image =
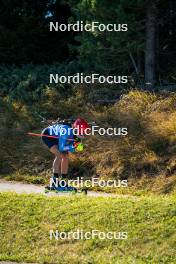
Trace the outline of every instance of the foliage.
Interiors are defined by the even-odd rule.
[[[146,9],[147,5],[150,5],[150,1],[141,0],[137,1],[127,1],[129,0],[116,1],[109,3],[109,0],[79,1],[69,0],[71,10],[75,17],[71,21],[81,20],[88,23],[95,21],[106,24],[111,23],[115,23],[128,24],[128,32],[93,32],[84,32],[76,37],[78,44],[74,47],[77,51],[79,59],[85,71],[96,71],[107,74],[112,73],[125,74],[133,77],[139,86],[144,79],[145,69],[146,35],[145,31],[146,25]],[[156,30],[157,34],[156,41],[157,45],[154,52],[156,53],[157,59],[156,64],[157,80],[173,81],[169,75],[173,73],[175,68],[174,52],[175,34],[175,17],[176,7],[173,0],[167,2],[160,0],[156,2],[157,10],[157,19]]]
[[[90,33],[84,32],[76,38],[80,44],[78,47],[78,52],[80,60],[85,69],[91,71],[95,70],[102,73],[116,72],[130,74],[132,66],[129,54],[131,53],[135,55],[143,50],[144,40],[144,32],[142,28],[141,20],[144,14],[143,5],[143,1],[138,1],[137,5],[135,1],[117,1],[110,4],[107,0],[102,1],[71,1],[71,7],[76,15],[76,18],[88,23],[95,21],[106,24],[110,23],[123,24],[128,24],[128,32],[98,32]]]
[[[50,16],[47,14],[51,14],[53,10],[57,17],[59,22],[66,22],[70,14],[68,7],[59,2],[43,0],[31,1],[22,0],[22,1],[1,0],[0,21],[0,41],[1,45],[0,52],[1,63],[10,64],[17,64],[19,65],[33,62],[34,63],[42,63],[61,62],[68,59],[69,55],[68,50],[68,44],[72,42],[72,36],[68,32],[64,33],[53,34],[49,30],[48,24],[50,20]]]
[[[134,1],[123,0],[115,1],[110,4],[108,0],[95,0],[77,1],[73,0],[65,1],[56,0],[20,1],[2,0],[0,14],[0,63],[8,65],[22,65],[32,63],[37,64],[65,62],[74,64],[74,72],[82,71],[87,72],[98,72],[107,74],[112,73],[132,76],[139,85],[144,78],[145,52],[145,44],[146,40],[145,31],[145,27],[146,5],[149,1],[142,0]],[[157,56],[157,70],[158,80],[173,80],[172,74],[175,70],[174,50],[175,44],[175,18],[176,8],[173,0],[166,1],[160,0],[155,2],[157,3],[158,15],[156,29],[157,27],[157,46],[156,50]],[[128,24],[128,31],[126,32],[81,32],[49,32],[49,21],[68,24],[79,20],[87,23],[95,21],[102,23]],[[137,67],[139,75],[136,75],[135,63]]]
[[[35,66],[32,64],[28,64],[20,67],[12,66],[7,67],[3,66],[0,67],[0,73],[1,81],[0,86],[1,96],[5,96],[8,95],[11,99],[20,101],[25,103],[29,103],[29,99],[38,100],[42,93],[43,89],[45,89],[48,83],[49,86],[49,74],[51,73],[56,74],[54,73],[62,74],[65,72],[67,72],[65,64],[61,64],[47,65],[45,64],[41,66]],[[59,86],[60,90],[65,90],[60,86]]]

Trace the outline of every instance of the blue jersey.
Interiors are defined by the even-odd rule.
[[[61,152],[70,151],[68,152],[73,152],[75,151],[74,142],[74,137],[73,130],[70,126],[61,124],[55,124],[43,129],[45,130],[41,133],[44,134],[46,134],[46,131],[49,136],[59,137],[58,138],[58,150]]]

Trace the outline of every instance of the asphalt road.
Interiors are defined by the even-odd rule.
[[[74,195],[70,192],[66,193],[62,192],[58,193],[51,192],[47,194],[45,194],[44,190],[44,186],[39,185],[29,184],[18,182],[11,182],[3,180],[0,180],[0,192],[14,192],[18,194],[42,194],[46,196],[65,196]],[[88,192],[87,196],[94,197],[106,197],[127,198],[131,197],[129,198],[135,197],[128,195],[121,195],[108,193],[100,192],[88,191]],[[75,194],[78,195],[80,194]]]

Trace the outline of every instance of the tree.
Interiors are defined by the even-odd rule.
[[[111,1],[111,3],[107,0],[87,0],[83,1],[69,0],[70,7],[76,18],[75,20],[82,20],[86,22],[98,21],[104,23],[128,23],[128,32],[118,33],[97,32],[93,33],[84,32],[78,35],[77,39],[79,43],[76,47],[78,54],[78,59],[85,71],[97,71],[104,73],[126,74],[133,77],[138,86],[141,82],[146,83],[147,89],[152,89],[163,78],[166,80],[168,76],[174,78],[173,72],[176,72],[175,49],[176,33],[175,35],[176,15],[176,4],[174,0],[164,1],[166,0],[127,0]]]
[[[113,24],[128,24],[128,32],[98,32],[90,33],[84,32],[76,37],[79,44],[77,47],[79,60],[82,64],[85,71],[97,71],[103,73],[125,74],[130,75],[135,71],[133,62],[131,58],[135,58],[141,53],[143,57],[145,32],[143,22],[145,13],[143,0],[135,1],[134,0],[130,1],[125,0],[113,1],[110,4],[108,0],[80,1],[69,0],[70,6],[77,20],[82,20],[86,23],[97,21],[104,24],[112,23]]]
[[[145,60],[145,82],[146,86],[148,89],[152,89],[154,86],[156,82],[156,38],[157,18],[157,6],[156,1],[153,0],[148,2],[146,10],[146,41]]]
[[[49,32],[49,22],[51,19],[67,23],[68,18],[71,16],[70,9],[66,4],[61,3],[61,1],[43,0],[32,0],[28,1],[24,0],[20,1],[14,0],[0,0],[0,63],[11,64],[42,63],[61,62],[69,59],[69,51],[68,47],[69,43],[72,43],[73,36],[67,32],[63,33],[56,32],[58,33]]]

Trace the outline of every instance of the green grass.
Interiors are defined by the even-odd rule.
[[[134,198],[94,198],[78,196],[64,197],[54,197],[50,198],[42,196],[28,195],[19,195],[7,193],[0,193],[0,260],[8,260],[20,262],[49,263],[77,263],[102,264],[112,263],[116,264],[137,263],[149,263],[153,264],[164,263],[176,263],[176,245],[175,241],[176,213],[176,196],[154,196]],[[50,240],[49,235],[50,229],[68,232],[78,230],[90,231],[94,229],[105,232],[112,231],[121,231],[128,232],[128,240],[72,240],[68,241],[60,240]]]

